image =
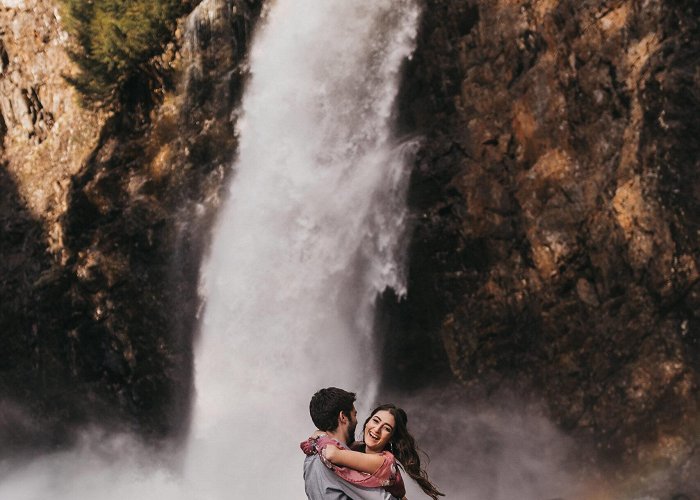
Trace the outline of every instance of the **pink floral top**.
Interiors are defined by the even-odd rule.
[[[324,435],[314,438],[310,438],[300,444],[302,451],[308,455],[318,454],[323,463],[337,475],[348,482],[365,487],[381,487],[395,497],[402,498],[406,493],[402,477],[398,469],[394,455],[387,451],[380,452],[384,460],[378,470],[371,474],[366,473],[333,464],[325,458],[324,449],[330,444],[342,449],[349,449],[337,440]]]

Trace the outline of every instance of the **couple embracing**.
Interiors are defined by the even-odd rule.
[[[382,500],[405,499],[405,489],[401,472],[405,472],[434,500],[443,495],[429,479],[421,464],[414,440],[407,430],[407,416],[405,411],[392,404],[380,405],[372,411],[362,430],[363,442],[352,446],[357,423],[354,394],[332,386],[315,392],[310,403],[311,418],[318,430],[307,440],[301,443],[301,448],[307,456],[304,462],[304,477],[306,494],[309,500]]]

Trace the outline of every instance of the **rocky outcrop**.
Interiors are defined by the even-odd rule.
[[[0,417],[0,437],[8,437],[2,453],[29,446],[59,446],[71,442],[74,430],[90,422],[130,429],[148,438],[178,437],[187,428],[192,382],[192,347],[200,301],[197,292],[199,268],[208,234],[236,145],[234,108],[239,98],[245,73],[243,64],[253,24],[260,13],[261,2],[248,0],[204,0],[182,22],[163,55],[152,61],[170,77],[156,93],[138,92],[113,115],[86,112],[72,101],[72,91],[59,76],[72,68],[60,44],[65,42],[58,13],[49,1],[29,1],[1,11],[7,26],[16,26],[25,38],[39,20],[46,19],[48,35],[35,37],[36,67],[57,63],[38,72],[20,61],[34,56],[18,50],[17,72],[27,78],[14,85],[38,99],[28,98],[29,115],[18,112],[20,105],[11,100],[4,115],[3,187],[9,194],[0,208],[3,255],[17,256],[4,265],[0,324],[6,349],[0,353],[2,410]],[[4,32],[3,45],[12,64],[13,45]],[[43,186],[59,186],[49,197]]]
[[[62,27],[60,11],[56,2],[43,0],[24,0],[20,2],[5,2],[0,5],[0,144],[0,153],[5,160],[8,174],[13,179],[23,202],[33,215],[45,222],[51,251],[60,254],[62,243],[61,227],[55,222],[66,209],[66,199],[70,177],[78,172],[83,162],[97,142],[98,136],[105,119],[105,113],[81,109],[77,95],[63,78],[74,71],[67,53],[68,36]]]
[[[410,198],[415,221],[408,302],[397,307],[413,327],[402,333],[403,353],[443,345],[442,358],[466,388],[528,387],[544,400],[555,420],[581,438],[593,441],[598,456],[629,466],[662,465],[674,476],[670,484],[698,489],[692,471],[697,466],[700,312],[698,217],[698,154],[700,66],[699,9],[695,2],[586,2],[450,2],[427,0],[418,50],[408,69],[401,100],[403,127],[426,137],[414,169]],[[419,362],[404,362],[406,372],[429,373]]]

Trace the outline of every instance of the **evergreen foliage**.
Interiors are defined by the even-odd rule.
[[[128,86],[134,82],[144,82],[151,87],[163,77],[152,61],[154,56],[162,53],[167,42],[172,39],[178,17],[185,13],[189,5],[187,0],[62,0],[67,28],[78,44],[70,54],[80,70],[78,75],[68,79],[82,95],[86,103],[111,105],[125,97]]]

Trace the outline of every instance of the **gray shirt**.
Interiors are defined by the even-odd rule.
[[[306,494],[309,500],[390,500],[396,498],[381,488],[366,488],[355,485],[340,478],[327,467],[326,467],[317,455],[306,456],[304,463],[304,477]]]

